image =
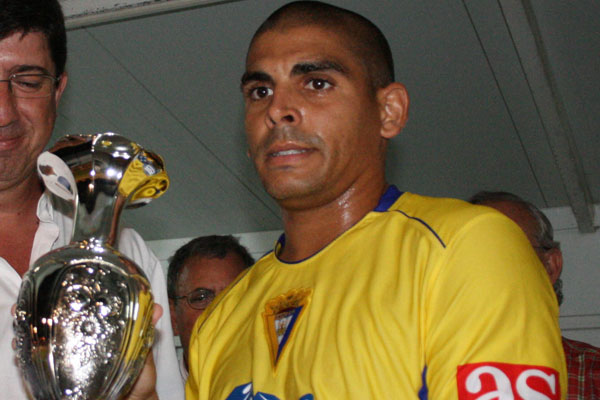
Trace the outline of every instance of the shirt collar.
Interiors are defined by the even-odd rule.
[[[381,197],[378,204],[373,211],[379,212],[383,212],[387,211],[392,204],[403,194],[395,185],[389,185],[385,192]],[[285,245],[285,233],[282,233],[277,242],[275,246],[275,250],[274,252],[276,255],[279,254]]]
[[[373,211],[382,212],[387,211],[392,204],[403,194],[395,185],[390,185],[381,197],[378,204]]]
[[[41,222],[52,222],[54,217],[54,211],[51,202],[49,192],[45,191],[40,198],[38,202],[37,209],[36,213],[38,218]]]

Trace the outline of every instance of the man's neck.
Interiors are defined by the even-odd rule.
[[[369,188],[362,188],[352,187],[336,199],[318,207],[300,210],[283,210],[283,217],[285,236],[285,245],[278,257],[283,260],[289,262],[302,260],[311,256],[326,246],[351,227],[376,207],[388,185],[384,181]]]
[[[0,215],[2,215],[6,218],[12,216],[18,217],[18,216],[33,212],[35,213],[39,199],[43,192],[43,188],[41,183],[36,174],[31,174],[27,179],[15,185],[0,190]]]
[[[3,188],[0,192],[0,234],[0,257],[4,258],[20,276],[24,275],[29,268],[32,248],[39,222],[36,214],[38,201],[42,193],[41,183],[33,173],[32,178],[25,180],[21,184]]]

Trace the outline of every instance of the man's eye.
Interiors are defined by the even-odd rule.
[[[190,296],[190,301],[195,302],[201,302],[207,299],[208,297],[206,293],[197,293],[199,294],[194,294]]]
[[[254,100],[259,100],[271,95],[272,95],[272,89],[264,86],[259,86],[261,87],[257,87],[250,89],[249,93],[249,97]]]
[[[190,294],[188,298],[190,305],[195,308],[204,308],[215,298],[215,294],[212,290],[204,289],[198,289]]]
[[[37,89],[41,87],[42,85],[42,78],[34,76],[17,76],[12,80],[13,84],[24,89]]]
[[[307,83],[305,87],[308,89],[315,90],[322,90],[329,89],[332,85],[330,82],[324,79],[315,78],[313,79],[312,79]]]

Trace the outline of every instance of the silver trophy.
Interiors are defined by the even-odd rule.
[[[75,204],[74,225],[71,243],[42,256],[24,277],[18,298],[14,326],[17,342],[17,358],[31,394],[37,399],[63,399],[82,400],[119,399],[128,393],[140,373],[152,344],[154,333],[152,324],[153,298],[147,278],[137,265],[114,249],[118,230],[119,217],[124,206],[140,206],[163,194],[169,183],[161,157],[112,132],[97,135],[67,136],[57,142],[51,151],[43,153],[38,159],[38,171],[48,189],[56,195]]]

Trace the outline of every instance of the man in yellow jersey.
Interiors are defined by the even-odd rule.
[[[403,192],[385,181],[384,166],[387,141],[399,133],[407,120],[409,100],[405,87],[394,81],[392,56],[387,41],[375,25],[355,13],[319,2],[294,2],[279,9],[264,22],[251,41],[242,82],[249,153],[268,193],[277,201],[281,209],[285,231],[274,248],[221,294],[196,322],[191,342],[187,399],[506,399],[559,399],[564,397],[565,365],[561,347],[556,300],[543,268],[520,229],[500,213],[453,199],[436,199]]]

